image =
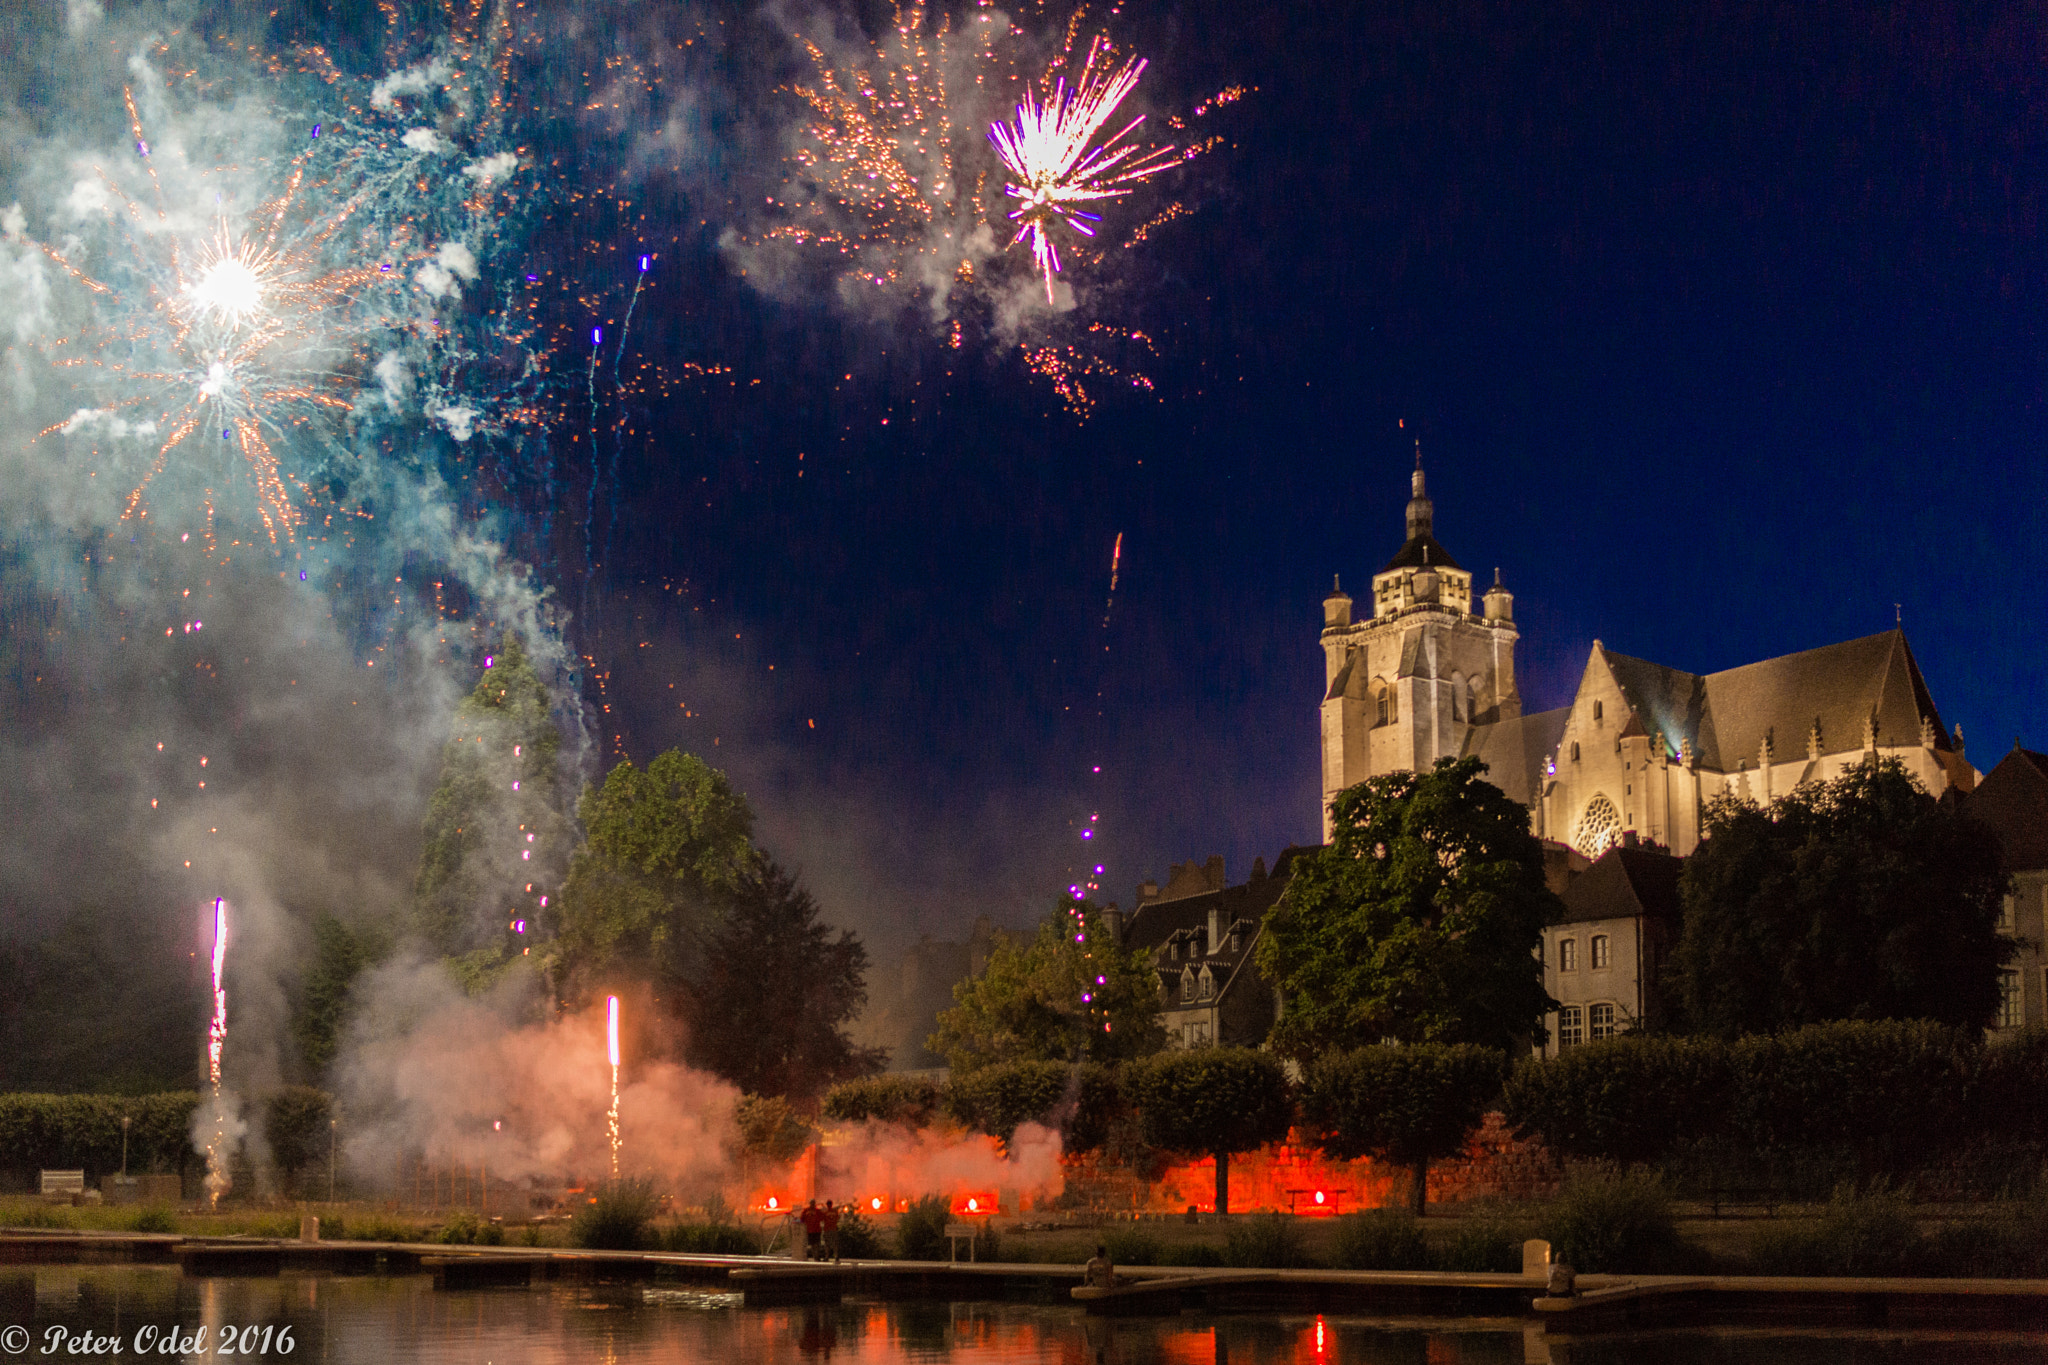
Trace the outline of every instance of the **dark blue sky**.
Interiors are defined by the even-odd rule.
[[[1160,339],[1157,398],[1114,397],[1083,427],[1011,369],[960,363],[928,337],[858,327],[817,309],[753,299],[705,248],[666,267],[695,273],[685,305],[666,295],[678,355],[695,347],[763,385],[678,398],[666,437],[629,463],[599,640],[617,732],[636,757],[685,742],[729,767],[761,807],[764,831],[854,921],[944,932],[976,913],[1027,918],[1079,860],[1072,821],[1100,813],[1108,896],[1179,860],[1225,852],[1234,875],[1316,830],[1319,600],[1335,571],[1360,587],[1399,544],[1412,437],[1422,438],[1443,543],[1475,572],[1500,566],[1518,604],[1524,697],[1531,710],[1565,700],[1596,637],[1623,651],[1701,672],[1888,628],[1896,602],[1945,720],[1962,723],[1977,765],[2048,736],[2039,581],[2044,567],[2042,188],[2048,28],[2041,6],[1214,4],[1125,16],[1165,103],[1235,80],[1258,86],[1203,174],[1201,211],[1148,248],[1138,319]],[[717,233],[721,196],[745,193],[745,177],[707,158],[675,183]],[[1123,573],[1109,631],[1102,630],[1111,542],[1123,533]],[[767,96],[726,71],[736,102]]]

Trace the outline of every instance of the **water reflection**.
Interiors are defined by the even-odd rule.
[[[749,1310],[733,1295],[682,1285],[555,1286],[527,1291],[435,1292],[426,1277],[341,1279],[304,1278],[187,1280],[170,1268],[0,1268],[0,1328],[19,1324],[33,1335],[18,1360],[49,1359],[50,1328],[122,1337],[122,1359],[135,1359],[136,1332],[207,1331],[207,1350],[181,1353],[187,1362],[218,1362],[222,1332],[269,1328],[271,1347],[252,1356],[279,1362],[419,1362],[423,1365],[637,1365],[641,1362],[843,1362],[847,1365],[1460,1365],[1889,1365],[1904,1361],[1986,1365],[2042,1360],[2048,1335],[1972,1334],[1685,1332],[1564,1344],[1518,1321],[1384,1322],[1310,1315],[1106,1320],[1086,1317],[1066,1303],[873,1303]],[[152,1362],[176,1358],[151,1350]]]

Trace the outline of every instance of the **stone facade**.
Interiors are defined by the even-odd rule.
[[[1632,1030],[1659,1012],[1658,977],[1680,933],[1681,917],[1677,885],[1680,860],[1659,849],[1640,847],[1630,840],[1608,851],[1561,890],[1563,914],[1545,929],[1541,947],[1545,987],[1562,1008],[1546,1016],[1545,1054]]]
[[[1353,621],[1353,600],[1338,588],[1325,599],[1321,642],[1326,667],[1321,726],[1324,838],[1329,838],[1329,802],[1340,790],[1374,775],[1426,768],[1442,757],[1479,756],[1491,781],[1530,808],[1535,833],[1595,858],[1630,832],[1684,856],[1697,846],[1705,804],[1725,792],[1762,803],[1806,781],[1830,779],[1874,753],[1898,759],[1933,794],[1970,792],[1978,776],[1965,757],[1960,730],[1946,730],[1901,629],[1700,676],[1620,654],[1595,641],[1572,703],[1556,710],[1524,715],[1515,676],[1513,602],[1497,573],[1475,609],[1471,577],[1434,538],[1434,513],[1418,455],[1402,548],[1374,578],[1371,617]]]
[[[2012,886],[2006,899],[2000,931],[2016,939],[2017,949],[2003,970],[2001,1007],[1994,1021],[1994,1032],[2048,1023],[2048,956],[2044,956],[2044,942],[2048,942],[2048,756],[2017,746],[1991,770],[1963,805],[1966,812],[1991,827],[1999,836]]]

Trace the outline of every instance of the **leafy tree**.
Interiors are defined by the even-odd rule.
[[[1393,1041],[1481,1044],[1505,1052],[1528,1045],[1552,1003],[1543,989],[1540,964],[1534,955],[1544,923],[1562,908],[1545,884],[1540,849],[1523,806],[1480,777],[1486,765],[1470,758],[1440,760],[1430,772],[1379,775],[1339,793],[1332,803],[1332,843],[1299,863],[1265,925],[1256,958],[1263,973],[1280,989],[1286,1004],[1269,1042],[1276,1050],[1304,1061],[1321,1052]]]
[[[773,860],[762,860],[743,872],[721,919],[705,936],[701,981],[685,993],[682,1012],[689,1024],[687,1054],[692,1062],[726,1078],[746,1092],[812,1099],[839,1082],[881,1070],[887,1052],[854,1045],[844,1028],[866,1002],[867,951],[852,930],[832,931],[820,922],[817,901]]]
[[[1054,1062],[1021,1061],[993,1064],[952,1079],[941,1097],[948,1116],[962,1125],[994,1136],[1007,1145],[1022,1122],[1036,1122],[1060,1128],[1063,1150],[1073,1154],[1102,1146],[1112,1123],[1122,1116],[1123,1105],[1116,1075],[1111,1068],[1089,1062],[1076,1067]]]
[[[600,788],[587,787],[577,810],[588,840],[577,852],[549,923],[555,935],[548,957],[561,995],[576,1000],[619,978],[654,981],[659,996],[672,1000],[699,974],[699,950],[725,899],[737,891],[758,860],[750,839],[753,815],[744,797],[733,790],[725,774],[692,755],[670,749],[641,769],[626,759],[613,768]]]
[[[264,1133],[273,1162],[291,1188],[302,1170],[318,1162],[324,1163],[330,1152],[330,1121],[333,1116],[331,1096],[311,1087],[287,1086],[270,1093],[263,1102]]]
[[[940,1104],[939,1087],[928,1079],[897,1074],[886,1074],[839,1083],[825,1094],[822,1107],[825,1117],[833,1122],[853,1123],[871,1120],[920,1129],[930,1126]]]
[[[1764,808],[1724,796],[1707,807],[1703,841],[1680,873],[1683,927],[1669,970],[1688,1028],[1727,1037],[1784,1030],[1835,1019],[1927,1019],[1978,1029],[1990,1023],[1998,1000],[1997,973],[2012,945],[1995,930],[2007,884],[1995,834],[1966,815],[1927,796],[1897,760],[1883,759],[1859,765],[1834,780],[1802,786]]]
[[[1129,1067],[1124,1078],[1125,1093],[1137,1104],[1144,1138],[1154,1146],[1187,1153],[1212,1155],[1215,1162],[1215,1210],[1228,1213],[1228,1157],[1285,1139],[1292,1120],[1288,1081],[1280,1062],[1266,1053],[1244,1048],[1203,1048],[1165,1053]]]
[[[491,948],[500,958],[510,955],[511,922],[534,919],[544,889],[557,878],[571,838],[560,804],[558,762],[561,741],[547,688],[533,668],[519,635],[508,632],[468,697],[458,706],[424,825],[424,847],[411,907],[415,931],[438,952],[451,957]]]
[[[1300,1100],[1304,1125],[1324,1151],[1342,1160],[1370,1156],[1412,1168],[1411,1207],[1418,1216],[1426,1212],[1428,1162],[1455,1155],[1501,1091],[1507,1069],[1503,1053],[1473,1044],[1376,1045],[1320,1057],[1307,1070]]]
[[[956,1075],[1001,1062],[1091,1060],[1108,1063],[1149,1055],[1163,1044],[1156,974],[1145,952],[1123,952],[1096,905],[1062,898],[1027,947],[999,939],[982,975],[955,985],[955,1007],[939,1014],[939,1028],[926,1045],[944,1056]]]
[[[352,927],[330,913],[322,912],[313,920],[314,950],[312,959],[301,981],[290,1026],[301,1057],[309,1072],[316,1076],[324,1072],[333,1059],[347,1021],[350,993],[360,972],[380,960],[390,948],[387,939],[373,927]]]
[[[735,1108],[734,1119],[742,1158],[755,1158],[782,1165],[795,1161],[817,1137],[816,1130],[802,1118],[788,1100],[780,1096],[743,1095]]]

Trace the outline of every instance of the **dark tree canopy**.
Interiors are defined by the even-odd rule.
[[[1370,1156],[1413,1168],[1411,1199],[1418,1214],[1426,1207],[1428,1161],[1455,1155],[1501,1091],[1508,1070],[1504,1053],[1475,1045],[1421,1044],[1367,1047],[1320,1057],[1306,1070],[1301,1101],[1303,1126],[1321,1148],[1339,1160]]]
[[[1724,1036],[1776,1032],[1836,1019],[1927,1019],[1980,1029],[1991,1021],[1998,999],[1997,973],[2011,946],[1996,930],[2007,882],[1994,833],[1925,793],[1895,759],[1867,762],[1830,781],[1802,786],[1764,808],[1725,796],[1707,807],[1703,841],[1680,875],[1684,927],[1669,972],[1686,1028]]]
[[[1144,952],[1123,950],[1094,904],[1062,898],[1027,947],[1001,939],[990,953],[984,974],[955,986],[956,1006],[941,1013],[928,1047],[945,1056],[956,1074],[1004,1062],[1089,1060],[1107,1064],[1151,1054],[1163,1044],[1156,973]]]
[[[1349,788],[1332,800],[1333,842],[1299,862],[1259,941],[1258,966],[1282,991],[1285,1006],[1270,1040],[1274,1049],[1298,1058],[1388,1041],[1474,1043],[1504,1051],[1528,1046],[1549,1007],[1535,950],[1544,924],[1560,907],[1544,881],[1541,853],[1523,806],[1480,777],[1485,765],[1470,758],[1440,760],[1430,772],[1385,774]]]
[[[547,688],[533,668],[518,634],[508,632],[468,697],[458,706],[424,824],[424,847],[413,895],[413,930],[438,952],[449,957],[472,955],[472,971],[513,954],[512,922],[535,920],[540,898],[558,877],[568,855],[572,831],[561,807],[558,768],[560,741]]]
[[[346,1025],[352,989],[360,973],[383,957],[389,946],[384,934],[374,927],[351,926],[332,914],[320,913],[313,922],[314,951],[296,992],[291,1028],[301,1058],[310,1076],[320,1076],[332,1061]]]
[[[816,900],[773,860],[763,860],[743,874],[726,901],[722,919],[706,934],[701,981],[684,992],[682,1013],[688,1024],[686,1055],[691,1062],[728,1079],[746,1093],[813,1099],[840,1082],[881,1070],[887,1054],[853,1045],[844,1028],[866,1002],[867,951],[850,929],[834,933],[820,921]]]
[[[750,841],[753,816],[745,798],[733,790],[725,774],[692,755],[670,749],[641,769],[625,759],[612,769],[600,787],[586,787],[578,809],[587,841],[577,852],[549,921],[554,937],[548,951],[558,993],[570,1000],[582,1000],[619,981],[651,981],[663,998],[673,1000],[703,970],[700,953],[726,902],[757,867],[758,855]]]
[[[1216,1211],[1228,1212],[1228,1157],[1285,1139],[1293,1118],[1287,1077],[1279,1061],[1267,1053],[1243,1048],[1201,1048],[1164,1053],[1127,1068],[1123,1091],[1138,1108],[1143,1136],[1150,1145],[1174,1151],[1214,1156],[1216,1164]]]

